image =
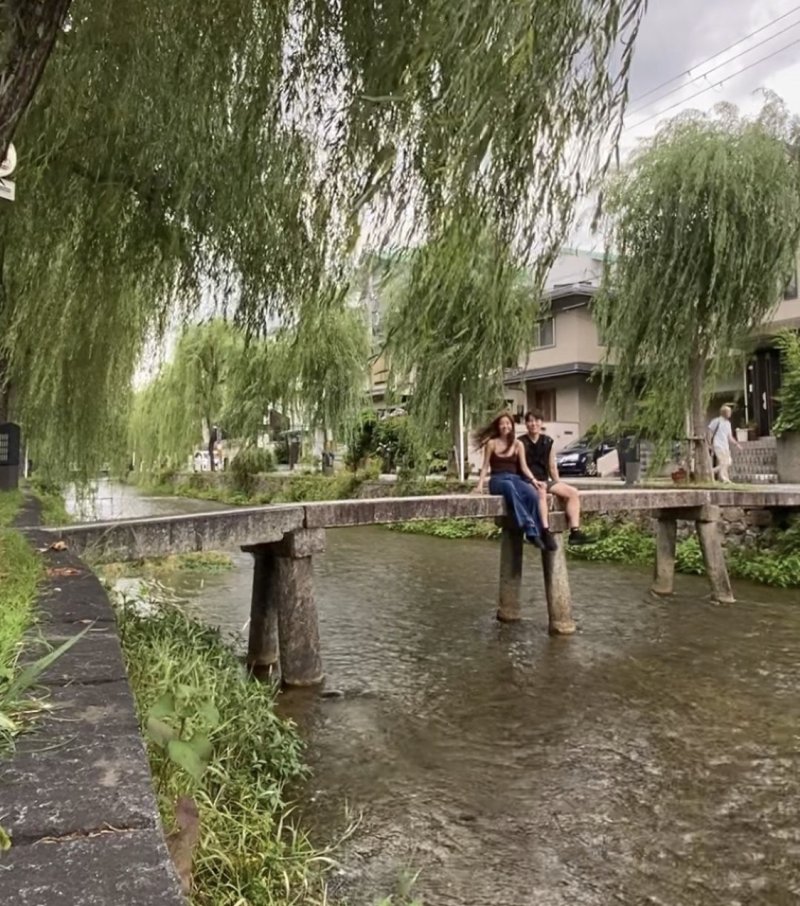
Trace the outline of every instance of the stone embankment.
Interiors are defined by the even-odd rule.
[[[42,675],[37,693],[49,707],[20,738],[12,758],[0,762],[0,824],[12,838],[12,848],[0,856],[0,901],[19,906],[180,906],[185,903],[166,845],[154,796],[148,762],[123,661],[114,615],[106,594],[98,579],[71,550],[52,550],[53,537],[35,528],[36,514],[30,503],[19,525],[27,530],[31,543],[42,551],[46,573],[39,604],[39,624],[26,656],[31,660],[85,630],[83,637]]]

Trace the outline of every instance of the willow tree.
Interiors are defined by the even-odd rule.
[[[240,368],[244,347],[243,336],[224,320],[216,318],[210,322],[194,325],[186,329],[179,338],[172,358],[155,378],[138,396],[134,404],[130,429],[131,449],[148,468],[163,462],[173,466],[183,464],[189,455],[205,438],[210,459],[210,468],[214,470],[215,433],[225,408],[232,374]]]
[[[175,312],[189,313],[211,289],[251,332],[263,332],[276,323],[308,324],[307,343],[325,339],[329,318],[343,313],[353,250],[396,241],[411,226],[414,240],[458,235],[414,277],[418,299],[424,286],[447,288],[472,259],[470,231],[459,226],[464,210],[490,224],[499,242],[498,280],[511,257],[546,262],[571,220],[575,197],[607,162],[596,149],[610,147],[619,131],[633,41],[645,0],[524,0],[515,4],[484,0],[293,0],[166,3],[155,0],[72,0],[69,20],[15,136],[19,159],[16,203],[0,207],[0,254],[4,295],[0,321],[7,380],[16,387],[16,411],[39,458],[58,458],[90,469],[102,460],[114,410],[125,405],[144,340]],[[322,400],[326,375],[307,368],[305,381],[318,381]],[[484,300],[461,297],[478,320]]]
[[[800,172],[796,146],[797,129],[778,100],[770,97],[757,119],[741,118],[732,107],[720,107],[712,117],[696,114],[667,122],[609,186],[607,197],[609,255],[602,294],[595,301],[595,312],[607,352],[611,381],[610,404],[623,419],[635,397],[650,398],[648,432],[664,442],[689,410],[696,473],[700,479],[711,479],[711,466],[705,442],[707,404],[712,383],[729,366],[731,349],[775,309],[792,270],[800,238]]]
[[[504,243],[490,232],[478,216],[463,215],[412,256],[396,281],[390,275],[385,348],[388,357],[390,380],[395,387],[414,386],[409,407],[424,432],[430,436],[436,428],[448,424],[457,449],[458,413],[462,400],[465,410],[483,416],[490,400],[502,399],[504,369],[517,363],[520,354],[532,348],[541,297],[533,275],[518,266]],[[440,262],[452,256],[462,257],[465,247],[473,250],[459,269],[441,268]]]

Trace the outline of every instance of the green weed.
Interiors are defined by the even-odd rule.
[[[288,786],[306,776],[300,740],[293,725],[277,717],[274,706],[275,689],[252,680],[216,632],[193,622],[169,604],[158,605],[154,615],[144,616],[133,606],[124,602],[117,605],[121,639],[142,725],[145,729],[151,768],[157,781],[159,803],[166,828],[172,825],[173,805],[178,795],[192,795],[200,813],[201,836],[195,858],[192,902],[198,906],[284,906],[325,902],[324,871],[331,862],[330,853],[316,851],[305,834],[294,825],[287,796]],[[187,743],[176,755],[176,739]]]

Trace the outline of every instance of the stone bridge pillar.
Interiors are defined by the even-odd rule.
[[[283,685],[308,686],[320,684],[324,678],[321,659],[318,620],[313,588],[312,555],[325,550],[325,533],[323,529],[301,529],[287,534],[278,542],[243,546],[243,550],[252,553],[255,561],[247,664],[254,669],[275,669],[279,661]]]
[[[501,538],[499,591],[497,619],[503,622],[516,622],[522,620],[521,603],[521,589],[524,547],[523,534],[509,517],[499,517],[494,521],[502,529]],[[559,548],[554,552],[542,552],[542,562],[547,603],[550,635],[573,634],[576,628],[571,613],[571,599],[566,558],[562,531],[553,531]],[[561,522],[553,520],[554,530],[560,526]]]
[[[695,507],[656,510],[655,514],[658,519],[655,574],[652,590],[655,594],[667,596],[673,594],[677,532],[677,520],[694,521],[711,589],[712,599],[719,603],[735,603],[732,591],[719,529],[720,507],[711,505]]]

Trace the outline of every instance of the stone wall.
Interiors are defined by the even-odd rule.
[[[720,525],[723,536],[723,545],[753,545],[770,529],[776,524],[772,509],[747,509],[740,507],[721,507]],[[615,523],[632,523],[642,530],[655,535],[657,521],[650,513],[642,511],[615,511],[613,512],[600,512],[591,516]],[[678,521],[678,537],[680,541],[694,534],[695,530],[692,522]]]
[[[776,438],[772,437],[766,437],[758,440],[741,443],[741,450],[732,447],[732,457],[731,478],[736,482],[757,484],[776,483],[778,479]]]

